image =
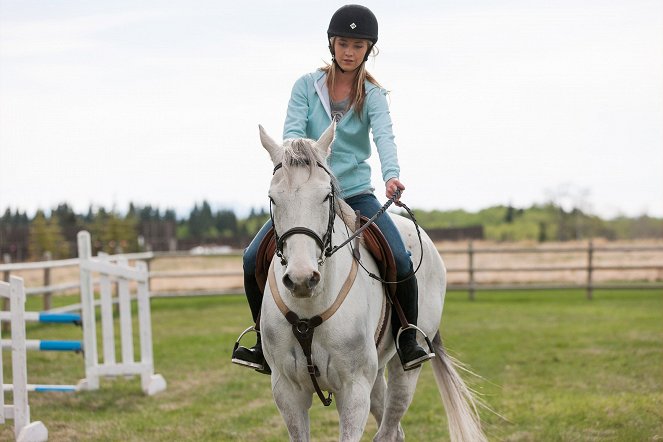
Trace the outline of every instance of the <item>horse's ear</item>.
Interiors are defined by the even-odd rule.
[[[325,158],[328,156],[331,146],[334,140],[335,134],[336,123],[332,121],[332,123],[325,131],[320,137],[315,144],[315,148],[319,150]]]
[[[283,147],[280,145],[268,135],[263,127],[259,124],[260,139],[263,146],[268,152],[275,166],[281,162],[283,151]]]

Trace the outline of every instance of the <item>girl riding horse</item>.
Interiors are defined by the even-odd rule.
[[[327,32],[329,48],[333,63],[299,78],[294,85],[288,106],[283,135],[283,140],[299,138],[318,139],[332,122],[336,122],[335,138],[327,164],[337,179],[345,201],[355,210],[368,217],[372,217],[382,207],[373,193],[370,167],[367,161],[371,154],[369,132],[373,132],[373,139],[379,155],[386,196],[391,199],[396,191],[402,191],[406,188],[399,179],[400,170],[385,91],[366,69],[365,64],[370,53],[377,52],[375,45],[378,39],[378,23],[374,14],[366,7],[357,5],[346,5],[337,10],[332,16]],[[416,325],[418,316],[418,287],[409,253],[392,219],[387,215],[378,217],[376,223],[390,245],[397,267],[397,279],[396,296],[410,324]],[[269,220],[261,229],[245,251],[243,261],[245,290],[254,321],[258,319],[263,295],[256,280],[256,259],[260,243],[272,226]],[[405,370],[413,369],[435,356],[417,343],[415,328],[401,330],[399,341],[401,362]],[[232,362],[269,374],[269,367],[263,355],[261,337],[258,331],[256,344],[250,348],[239,346],[233,351]],[[396,341],[401,324],[393,308],[392,333]]]

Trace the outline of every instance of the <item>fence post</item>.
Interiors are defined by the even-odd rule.
[[[10,311],[10,302],[9,298],[3,298],[2,305],[2,311]],[[10,329],[10,322],[1,322],[0,329],[2,333],[8,333]],[[11,271],[6,269],[3,273],[3,281],[10,283]],[[3,258],[4,264],[11,264],[11,255],[8,253],[4,253]]]
[[[586,296],[588,300],[593,300],[593,283],[592,279],[593,267],[593,255],[594,253],[593,242],[590,238],[588,245],[587,277]]]
[[[146,285],[147,283],[147,287],[148,293],[151,289],[151,279],[150,272],[151,262],[153,258],[147,258],[144,262],[146,266],[147,278]]]
[[[95,310],[94,297],[93,276],[89,266],[92,256],[92,251],[90,234],[86,231],[79,231],[77,236],[80,276],[81,298],[81,308],[84,337],[84,352],[86,371],[86,382],[82,388],[88,390],[95,390],[99,389],[99,374],[93,372],[99,361],[97,351]]]
[[[468,244],[468,275],[469,279],[468,281],[469,289],[468,293],[469,295],[469,300],[472,301],[475,299],[475,290],[474,267],[474,258],[473,241],[469,239]]]
[[[43,297],[43,311],[49,311],[52,306],[52,292],[48,291],[49,292],[44,292]],[[44,267],[44,273],[43,284],[45,288],[51,285],[51,267]],[[49,250],[43,253],[43,261],[52,261],[52,254]]]

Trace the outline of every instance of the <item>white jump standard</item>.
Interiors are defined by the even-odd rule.
[[[166,390],[166,381],[161,375],[154,373],[152,346],[150,305],[147,264],[138,261],[135,267],[129,266],[126,258],[102,254],[92,258],[90,234],[82,230],[78,235],[81,303],[81,315],[69,313],[25,312],[25,291],[22,278],[12,276],[10,283],[0,282],[0,297],[10,298],[10,312],[0,312],[0,321],[11,321],[11,339],[0,339],[0,349],[12,350],[12,383],[4,384],[2,368],[2,351],[0,351],[0,378],[3,382],[0,397],[0,423],[4,423],[6,419],[14,419],[16,440],[22,442],[40,442],[48,440],[48,431],[41,422],[30,423],[30,412],[28,404],[28,392],[72,392],[98,389],[101,377],[140,376],[142,389],[148,396]],[[75,385],[27,384],[27,350],[69,352],[84,353],[86,377]],[[61,340],[26,340],[25,320],[32,322],[82,325],[83,341]],[[114,320],[113,315],[112,283],[117,283],[118,291],[121,361],[116,361]],[[97,349],[97,337],[94,280],[99,279],[101,331],[103,354],[103,361],[99,360]],[[136,287],[135,297],[137,306],[140,360],[135,362],[131,287]],[[12,392],[14,400],[14,405],[5,405],[4,392]]]
[[[12,384],[4,384],[2,357],[2,351],[0,351],[0,379],[3,383],[3,391],[0,395],[0,423],[5,423],[6,419],[13,419],[15,439],[20,442],[42,442],[48,440],[48,430],[41,421],[30,422],[30,409],[28,403],[28,391],[34,391],[28,388],[27,377],[25,334],[25,292],[22,279],[11,275],[9,283],[0,282],[0,297],[10,298],[11,321],[12,379]],[[6,405],[4,395],[5,391],[13,391],[13,405]]]
[[[81,230],[78,234],[78,249],[80,262],[81,314],[84,333],[84,348],[86,378],[79,383],[79,389],[98,390],[101,377],[110,377],[140,375],[142,389],[148,396],[166,390],[166,382],[162,375],[154,373],[152,344],[150,302],[148,285],[149,277],[146,263],[138,261],[134,268],[128,265],[126,258],[118,258],[103,254],[92,258],[90,233]],[[115,360],[115,336],[113,316],[113,305],[111,285],[112,281],[117,281],[118,291],[121,355],[121,362]],[[134,361],[134,352],[131,307],[130,281],[135,283],[139,333],[140,361]],[[100,291],[100,308],[103,362],[100,362],[97,349],[96,319],[94,297],[93,274],[98,274]]]

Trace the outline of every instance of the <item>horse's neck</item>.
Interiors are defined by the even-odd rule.
[[[326,288],[324,297],[327,303],[335,299],[345,280],[346,276],[350,273],[353,259],[350,250],[350,245],[346,245],[335,253],[325,261],[323,277],[324,281],[319,285]],[[334,226],[332,240],[332,244],[336,245],[340,244],[348,238],[355,230],[355,215],[349,205],[340,199],[337,208],[337,216],[334,222]]]

